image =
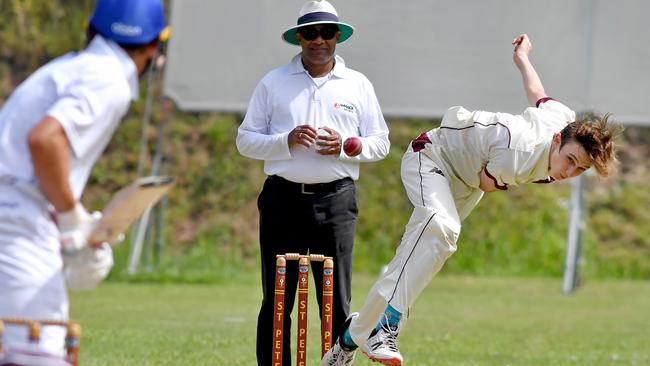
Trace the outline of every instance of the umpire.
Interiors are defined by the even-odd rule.
[[[348,316],[351,297],[351,267],[357,211],[354,181],[359,177],[359,163],[382,160],[389,152],[388,130],[371,83],[364,75],[347,67],[343,59],[335,53],[336,45],[348,39],[353,34],[353,26],[340,22],[335,8],[327,1],[308,1],[300,10],[297,24],[283,33],[282,38],[287,42],[301,47],[302,51],[287,64],[267,73],[255,88],[244,119],[238,131],[237,146],[242,155],[264,161],[264,171],[268,175],[258,199],[260,218],[260,242],[263,298],[257,325],[257,365],[272,365],[272,357],[275,267],[276,255],[289,252],[321,254],[333,257],[335,264],[333,324],[333,340],[338,336],[338,329]],[[285,315],[290,314],[294,304],[297,279],[297,263],[291,260],[287,265],[287,285],[285,289]],[[360,155],[351,157],[342,152],[342,141],[351,136],[360,137],[363,146]],[[291,318],[284,316],[283,364],[291,365],[290,337]],[[322,298],[322,263],[313,262],[312,268],[320,308]]]

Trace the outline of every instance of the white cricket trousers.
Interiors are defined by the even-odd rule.
[[[388,304],[405,315],[415,300],[447,260],[456,250],[456,243],[461,227],[460,220],[443,166],[435,161],[439,159],[429,148],[415,153],[410,145],[403,157],[401,167],[401,176],[407,195],[414,208],[395,255],[389,264],[386,272],[381,275],[370,291],[364,305],[359,312],[359,316],[352,320],[349,330],[352,338],[357,345],[363,345],[378,322],[382,313]]]
[[[68,298],[62,270],[62,261],[57,228],[50,218],[47,210],[24,196],[17,189],[0,184],[0,317],[17,317],[38,320],[68,320]],[[65,328],[48,326],[41,329],[40,349],[53,354],[62,354],[65,336]],[[24,348],[27,342],[27,328],[5,325],[5,333],[1,340],[7,351]]]

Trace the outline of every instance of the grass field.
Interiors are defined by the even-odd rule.
[[[430,285],[414,305],[407,327],[400,337],[400,347],[407,365],[503,366],[624,365],[650,365],[650,283],[629,281],[598,282],[588,283],[572,296],[562,296],[559,279],[515,279],[439,276]],[[260,291],[253,275],[246,279],[220,285],[181,285],[104,283],[94,292],[72,293],[72,317],[81,322],[84,330],[80,366],[109,365],[255,365],[255,328]],[[310,311],[309,365],[318,365],[319,349],[317,310],[313,302]],[[354,284],[353,311],[359,308],[374,278],[357,275]],[[354,365],[372,365],[360,353]]]

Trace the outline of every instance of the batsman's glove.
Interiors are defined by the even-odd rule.
[[[109,243],[104,242],[98,245],[87,245],[75,253],[69,254],[63,253],[64,268],[63,270],[68,288],[76,290],[87,290],[94,289],[101,281],[107,277],[114,263],[112,250]]]
[[[96,211],[91,214],[87,212],[81,203],[77,203],[73,209],[65,212],[57,213],[56,217],[60,233],[60,237],[61,249],[64,254],[73,254],[79,251],[88,245],[88,239],[92,231],[102,217],[102,213]]]

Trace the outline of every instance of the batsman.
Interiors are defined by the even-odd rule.
[[[132,101],[139,97],[139,78],[156,56],[160,37],[166,30],[162,0],[99,0],[89,21],[87,44],[83,50],[69,53],[53,60],[40,68],[15,89],[0,112],[0,316],[67,321],[69,308],[66,284],[72,288],[92,288],[108,274],[113,264],[112,252],[107,242],[89,246],[87,242],[91,230],[100,215],[89,213],[79,201],[93,166],[102,153]],[[13,354],[34,355],[34,347],[27,348],[27,329],[7,327],[3,339],[5,362]],[[43,328],[38,352],[52,355],[63,354],[64,328]]]
[[[351,364],[358,346],[372,360],[387,365],[402,366],[403,358],[397,346],[397,337],[403,329],[406,315],[418,296],[457,248],[456,243],[461,230],[461,220],[467,217],[485,193],[506,190],[510,186],[529,183],[550,183],[574,177],[593,167],[600,176],[608,176],[610,165],[615,159],[615,138],[620,128],[609,123],[607,118],[576,119],[575,112],[563,104],[547,96],[540,79],[528,57],[533,47],[526,34],[514,38],[513,60],[521,75],[526,96],[532,106],[519,115],[481,111],[469,111],[462,107],[452,107],[447,111],[439,127],[424,133],[412,141],[402,158],[401,175],[407,195],[414,208],[394,258],[372,288],[361,310],[348,318],[335,345],[323,358],[321,365],[333,366]]]

